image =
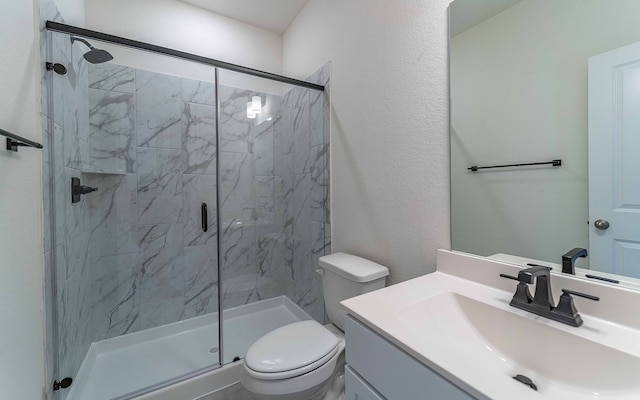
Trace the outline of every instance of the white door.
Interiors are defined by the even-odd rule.
[[[588,89],[589,129],[589,256],[591,269],[640,278],[640,42],[589,58],[589,85]]]

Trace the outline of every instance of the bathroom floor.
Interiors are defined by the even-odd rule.
[[[84,399],[107,400],[216,364],[219,358],[217,313],[204,316],[95,343],[91,347],[84,361],[66,400]],[[310,318],[307,314],[285,297],[282,296],[225,311],[223,336],[225,344],[224,362],[231,362],[235,356],[243,357],[250,345],[261,336],[281,326]],[[230,398],[252,400],[252,397],[239,397],[220,397],[220,399]]]

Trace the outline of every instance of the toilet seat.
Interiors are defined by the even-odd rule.
[[[334,357],[339,350],[339,339],[327,329],[315,321],[310,320],[293,323],[274,330],[256,341],[247,352],[245,359],[245,370],[248,375],[260,380],[274,380],[290,378],[305,374],[322,366]]]

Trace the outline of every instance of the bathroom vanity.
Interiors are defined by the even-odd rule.
[[[563,289],[599,296],[600,302],[575,297],[575,305],[584,322],[582,326],[575,327],[510,306],[519,282],[499,276],[504,275],[517,276],[523,270],[521,266],[463,253],[439,250],[437,272],[342,302],[349,314],[346,324],[347,359],[346,378],[347,400],[466,399],[621,399],[629,400],[640,398],[640,383],[637,379],[640,365],[640,292],[552,272],[550,278],[551,299],[557,304]]]
[[[345,373],[346,387],[346,400],[422,399],[427,398],[438,399],[465,400],[473,398],[426,366],[415,359],[386,339],[353,317],[348,317],[346,321],[347,340],[349,347],[347,354],[347,365]]]

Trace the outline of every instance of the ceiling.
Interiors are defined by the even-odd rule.
[[[201,0],[178,0],[184,3],[190,4],[218,14],[250,24],[279,34],[283,33],[294,19],[300,10],[304,7],[308,0]]]

